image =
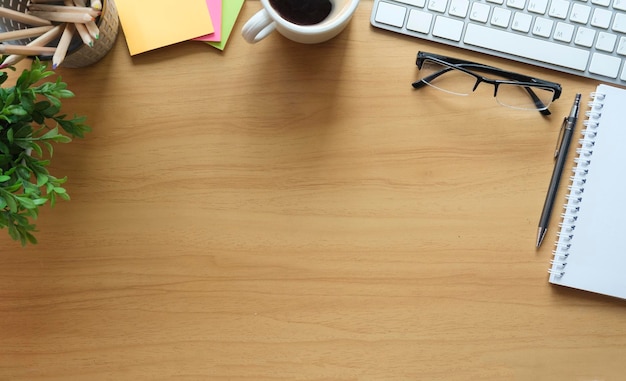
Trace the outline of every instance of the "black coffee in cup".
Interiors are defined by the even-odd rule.
[[[312,25],[320,23],[331,13],[333,6],[331,0],[269,0],[269,2],[276,11],[285,19],[292,23],[300,25]]]

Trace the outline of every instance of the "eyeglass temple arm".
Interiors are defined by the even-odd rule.
[[[445,68],[426,77],[412,83],[412,86],[417,89],[422,87],[426,85],[426,83],[432,80],[433,80],[449,71],[454,70],[453,68]]]

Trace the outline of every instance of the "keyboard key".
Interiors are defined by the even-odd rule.
[[[586,69],[590,54],[587,50],[575,48],[545,40],[541,40],[505,31],[474,24],[469,24],[466,31],[464,43],[496,51],[510,54],[542,62],[549,63],[579,71],[583,71]]]
[[[595,9],[593,15],[591,19],[591,25],[601,28],[606,29],[610,26],[612,16],[612,12],[608,10],[599,8]]]
[[[618,10],[626,11],[626,0],[614,0],[613,3],[613,8],[617,9]]]
[[[537,36],[544,37],[549,37],[552,33],[553,21],[547,18],[537,17],[532,30],[532,34]]]
[[[450,15],[459,17],[464,18],[468,15],[467,14],[469,7],[469,0],[451,0],[450,5],[449,11],[448,12]]]
[[[406,8],[396,5],[385,2],[380,2],[376,13],[375,20],[377,22],[389,25],[398,27],[402,27],[404,23],[404,19],[406,14]]]
[[[592,47],[596,32],[594,30],[587,28],[579,27],[576,33],[576,35],[574,40],[574,44],[586,47]]]
[[[595,46],[597,50],[608,52],[613,52],[617,39],[616,35],[604,32],[599,32],[597,40]]]
[[[617,13],[615,17],[612,28],[615,31],[619,32],[626,33],[626,14]]]
[[[508,7],[520,10],[524,9],[524,8],[526,4],[526,0],[507,0],[507,4],[506,2],[507,7]]]
[[[512,29],[518,31],[526,33],[530,31],[532,20],[532,16],[520,12],[516,12],[513,19],[512,25]]]
[[[491,19],[491,24],[499,27],[506,28],[508,27],[511,15],[511,11],[507,9],[503,8],[494,8]]]
[[[590,6],[586,6],[578,3],[576,3],[572,6],[572,10],[569,19],[574,22],[582,24],[586,24],[588,22],[591,10]]]
[[[626,55],[626,37],[620,37],[620,38],[616,52],[621,55]]]
[[[565,0],[554,0],[551,5],[549,13],[549,16],[561,19],[565,19],[567,16],[569,9],[570,2]]]
[[[433,17],[431,13],[423,11],[412,9],[409,13],[406,29],[420,33],[427,34],[430,32],[431,25]]]
[[[445,0],[429,0],[428,3],[428,9],[436,12],[441,13],[445,12],[447,5],[447,1]]]
[[[440,16],[435,17],[435,23],[433,29],[433,35],[439,37],[447,39],[454,41],[460,41],[464,25],[463,21],[456,20]]]
[[[470,15],[470,19],[476,21],[480,22],[485,23],[487,22],[490,10],[489,6],[483,3],[473,2],[471,9]]]
[[[592,73],[604,76],[611,78],[617,78],[618,73],[620,68],[621,62],[619,58],[599,53],[594,53],[592,57],[591,62],[588,70]]]
[[[533,0],[528,4],[528,8],[527,8],[529,12],[540,14],[545,14],[547,9],[548,4],[548,0]]]
[[[555,29],[553,36],[555,40],[564,42],[568,43],[572,41],[574,30],[575,29],[573,25],[562,22],[558,22]]]

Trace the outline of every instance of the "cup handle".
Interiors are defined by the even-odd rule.
[[[275,22],[270,17],[268,13],[265,9],[262,9],[249,19],[243,27],[242,30],[242,34],[245,40],[249,43],[257,43],[266,37],[275,30],[276,26]]]

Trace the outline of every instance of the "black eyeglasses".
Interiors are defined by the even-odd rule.
[[[411,85],[417,89],[427,85],[455,95],[468,95],[475,91],[479,84],[483,82],[494,85],[494,96],[500,104],[511,108],[529,110],[537,110],[543,115],[550,115],[548,108],[552,102],[559,98],[561,94],[561,86],[556,83],[472,62],[420,51],[417,55],[416,65],[420,70],[420,79]],[[481,72],[494,75],[503,79],[487,78],[475,72]]]

